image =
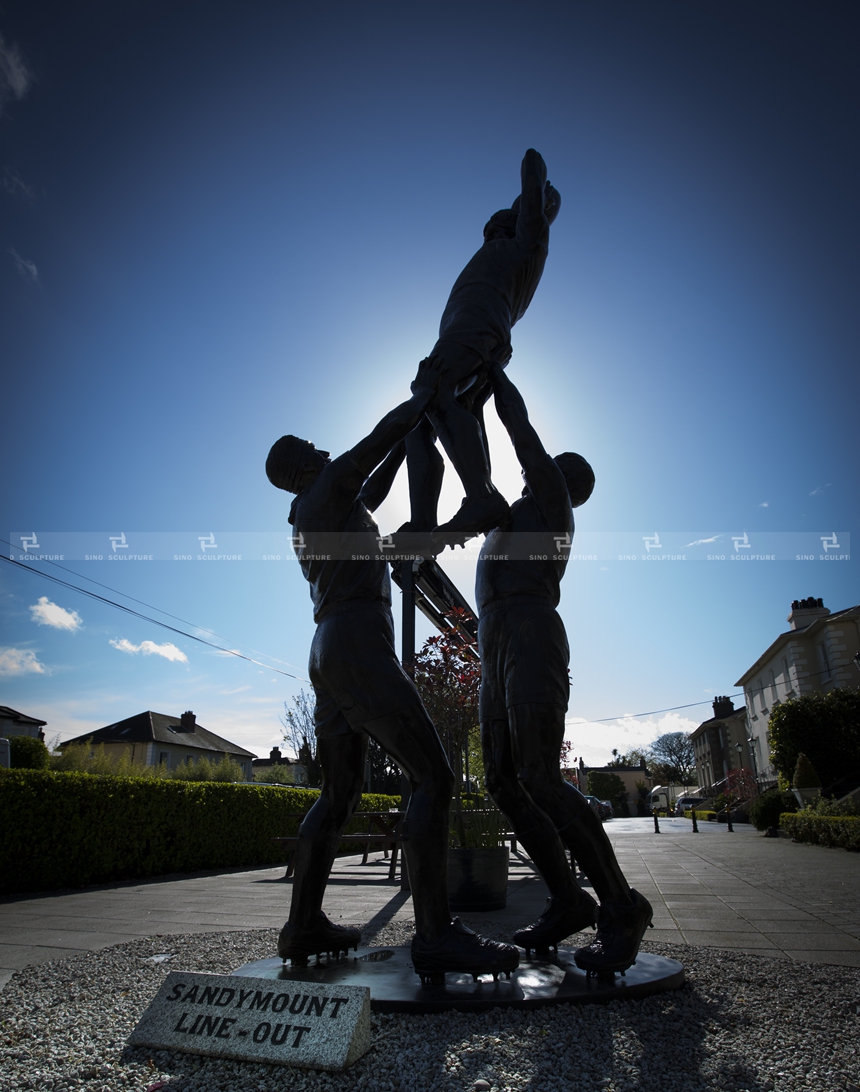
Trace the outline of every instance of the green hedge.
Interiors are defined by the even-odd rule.
[[[319,796],[317,791],[256,785],[101,776],[81,773],[34,770],[1,770],[0,775],[0,894],[51,889],[205,869],[272,865],[285,862],[289,850],[271,839],[296,833],[300,820],[286,818],[291,813],[307,811]],[[387,810],[398,805],[400,798],[369,793],[361,798],[360,810]],[[346,833],[362,832],[367,828],[360,818],[352,819]]]
[[[839,847],[860,852],[860,816],[834,816],[808,815],[801,812],[784,814],[780,816],[780,825],[795,841],[830,847]]]

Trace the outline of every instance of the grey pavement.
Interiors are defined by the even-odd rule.
[[[730,949],[809,962],[860,967],[860,856],[843,850],[793,844],[789,840],[764,838],[747,825],[736,825],[733,834],[723,825],[702,822],[696,835],[687,819],[660,820],[661,833],[655,834],[652,819],[614,819],[604,825],[629,883],[648,897],[654,908],[654,927],[642,942],[659,941]],[[287,915],[291,886],[280,867],[189,875],[0,899],[0,986],[25,966],[123,943],[138,937],[281,927]],[[410,896],[388,878],[388,864],[378,853],[362,866],[360,856],[338,859],[327,890],[324,908],[332,920],[374,926],[413,916]],[[535,919],[542,910],[548,892],[523,851],[511,856],[507,908],[481,917],[512,929]]]

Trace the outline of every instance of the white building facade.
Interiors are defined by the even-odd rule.
[[[735,684],[744,688],[750,750],[755,773],[761,789],[776,784],[777,774],[770,761],[770,750],[767,731],[770,714],[778,703],[816,691],[826,693],[839,687],[860,688],[860,605],[831,613],[820,598],[793,601],[787,620],[791,629],[780,635]]]

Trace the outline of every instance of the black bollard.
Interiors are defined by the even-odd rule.
[[[691,807],[692,828],[693,833],[699,833],[698,827],[696,811],[695,807]]]
[[[726,808],[727,824],[727,829],[729,833],[734,832],[732,822],[731,812],[729,808]]]
[[[660,833],[660,830],[658,816],[658,812],[656,808],[653,809],[654,831],[656,833]]]

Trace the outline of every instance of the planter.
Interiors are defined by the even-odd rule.
[[[818,799],[821,794],[821,790],[818,786],[814,788],[792,788],[792,793],[800,806],[802,808]]]
[[[448,863],[449,905],[453,912],[481,912],[502,909],[506,906],[509,852],[506,846],[466,849],[449,849]]]

